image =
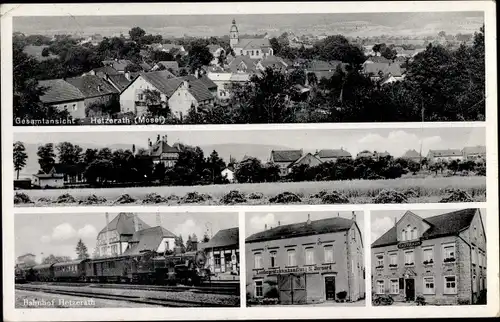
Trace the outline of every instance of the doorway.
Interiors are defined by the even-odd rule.
[[[406,279],[405,282],[405,289],[406,301],[414,301],[415,299],[415,286],[414,279]]]
[[[280,304],[305,304],[307,299],[306,286],[306,278],[305,274],[289,274],[287,275],[278,275],[278,285]]]
[[[327,301],[331,301],[335,300],[335,293],[336,295],[335,288],[335,277],[333,276],[326,276],[325,279],[325,293],[326,299]]]

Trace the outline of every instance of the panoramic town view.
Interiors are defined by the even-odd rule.
[[[457,127],[453,128],[344,130],[339,129],[289,130],[203,131],[185,132],[173,131],[169,133],[137,132],[125,137],[121,132],[89,132],[84,135],[78,132],[16,133],[14,137],[14,204],[21,207],[92,205],[236,205],[289,204],[404,203],[451,202],[486,202],[486,164],[485,129],[481,127]]]
[[[222,124],[269,123],[448,121],[483,121],[485,117],[485,67],[484,20],[482,12],[410,13],[249,15],[156,16],[62,17],[15,17],[13,25],[14,103],[13,110],[14,126],[46,125]]]
[[[15,216],[16,291],[16,308],[159,307],[240,307],[240,261],[238,217],[237,213],[120,213],[54,214],[25,214]]]

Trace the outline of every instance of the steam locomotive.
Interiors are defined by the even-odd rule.
[[[181,284],[186,285],[199,285],[210,278],[210,271],[207,266],[207,261],[205,253],[201,251],[162,255],[152,251],[145,251],[138,255],[110,257],[106,258],[77,260],[73,261],[38,265],[28,268],[16,270],[16,282],[30,281],[55,282],[63,281],[82,282],[95,282],[104,283],[108,282],[123,283],[137,283],[167,285]]]

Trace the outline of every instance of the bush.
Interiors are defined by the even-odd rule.
[[[264,295],[265,298],[279,298],[279,292],[277,288],[275,287],[273,287],[269,289]]]
[[[257,199],[262,199],[264,197],[263,193],[257,192],[253,192],[249,194],[248,197],[250,199],[256,200]]]
[[[419,196],[418,190],[417,192],[416,190],[409,188],[411,189],[406,189],[403,193],[406,198],[418,198]]]
[[[450,189],[448,190],[449,194],[441,199],[440,202],[441,203],[463,202],[473,202],[473,200],[471,196],[465,191],[460,189]]]
[[[301,200],[296,194],[289,192],[283,192],[274,197],[268,200],[272,203],[284,203],[301,202]]]
[[[85,199],[80,201],[79,203],[82,204],[86,205],[99,204],[105,203],[107,201],[106,198],[102,197],[99,197],[94,194],[92,194],[86,198]]]
[[[73,196],[68,193],[61,195],[57,198],[56,203],[75,203],[76,201],[76,200]]]
[[[206,194],[200,194],[196,192],[190,192],[188,193],[180,200],[184,203],[192,203],[203,202],[212,199],[212,197]]]
[[[52,203],[52,200],[49,198],[46,197],[42,197],[37,200],[40,203]]]
[[[407,203],[407,200],[408,201],[406,196],[392,189],[388,190],[384,189],[385,190],[380,191],[378,195],[372,199],[372,202],[376,204],[381,204],[385,203],[389,204],[394,203]]]
[[[115,203],[120,204],[132,203],[136,201],[137,200],[133,198],[128,194],[122,194],[115,202]]]
[[[165,203],[169,200],[155,193],[151,193],[146,195],[142,202],[144,204],[152,204]]]
[[[334,192],[327,194],[322,197],[322,203],[329,204],[345,204],[350,202],[348,198],[344,195],[340,193],[334,191]]]
[[[311,198],[323,198],[328,192],[325,190],[323,190],[315,194],[311,195]]]
[[[346,291],[343,291],[339,292],[335,295],[337,295],[337,299],[341,300],[345,300],[347,296],[347,292]]]
[[[20,193],[16,192],[14,196],[14,204],[31,203],[33,203],[27,194],[24,193]]]
[[[247,201],[244,195],[238,191],[237,190],[233,190],[231,191],[222,197],[221,202],[222,204],[226,204],[243,203]]]

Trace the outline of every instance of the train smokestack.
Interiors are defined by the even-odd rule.
[[[198,242],[197,237],[194,233],[191,238],[192,250],[193,251],[198,251]]]

